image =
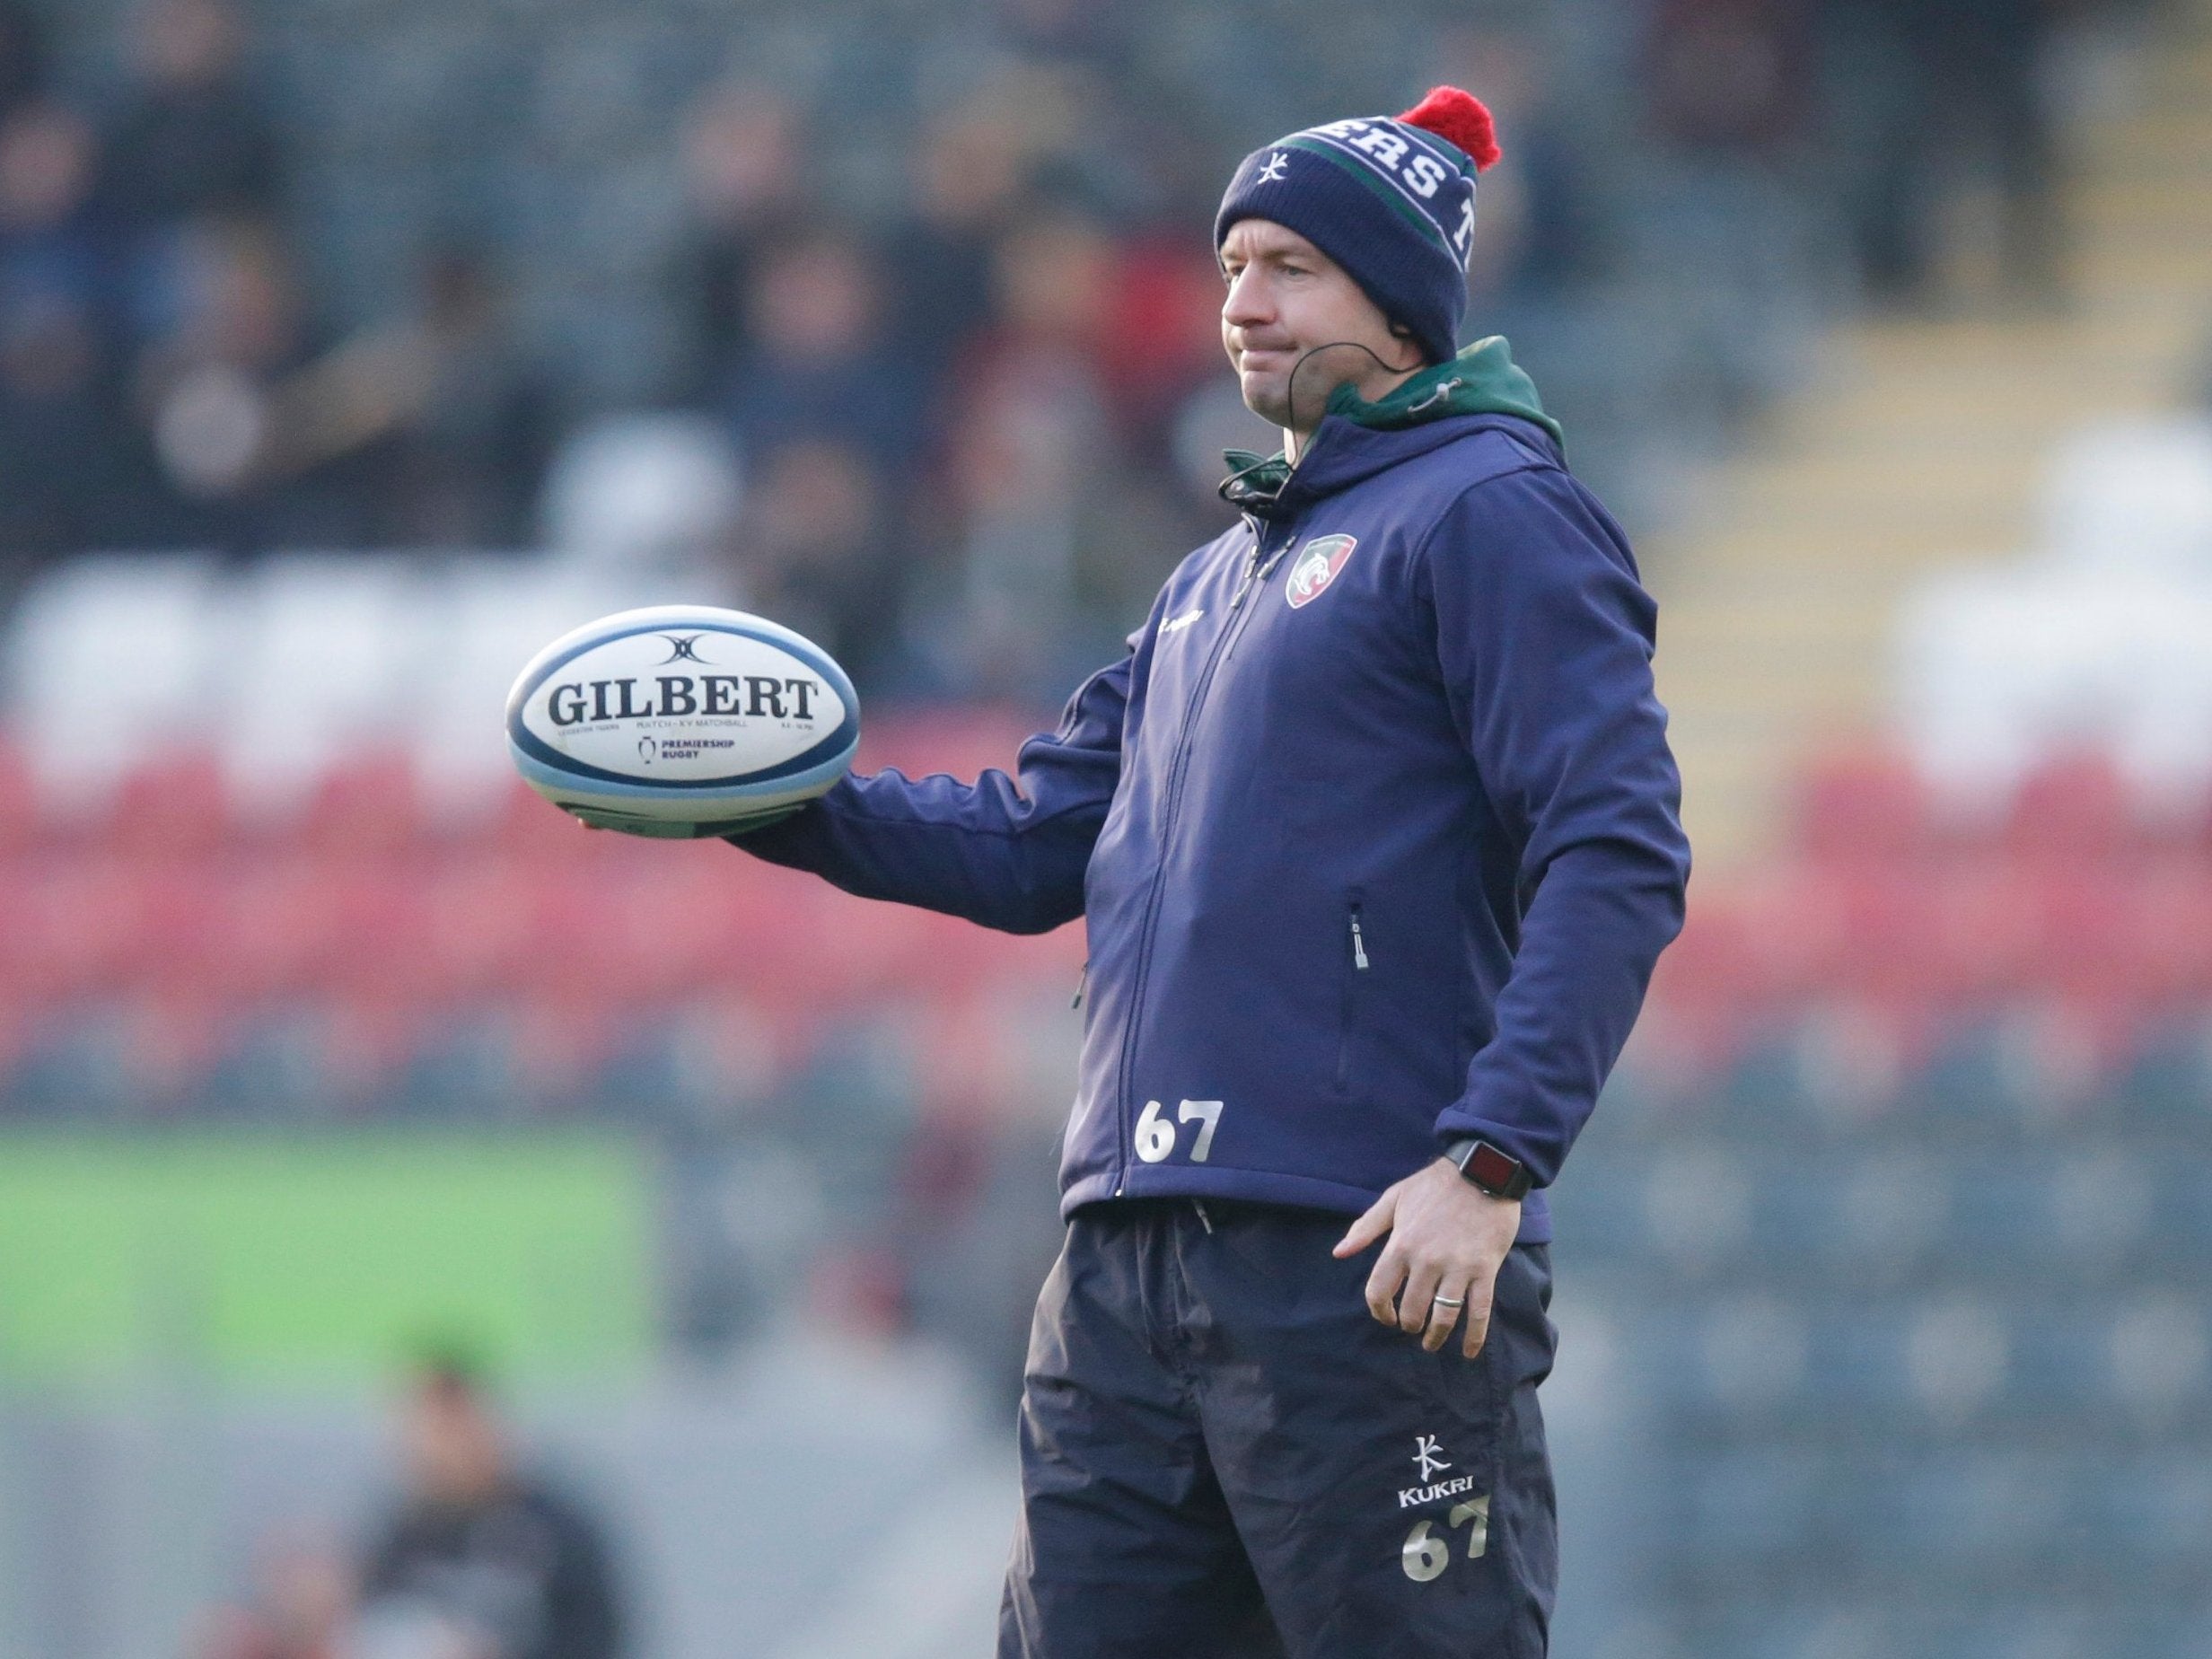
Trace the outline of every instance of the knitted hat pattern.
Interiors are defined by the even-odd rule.
[[[1303,235],[1348,273],[1389,320],[1410,330],[1430,364],[1453,356],[1467,301],[1467,271],[1473,233],[1477,175],[1500,158],[1492,118],[1479,101],[1457,87],[1439,86],[1400,116],[1346,118],[1289,134],[1244,158],[1222,200],[1214,229],[1217,253],[1233,224],[1248,217],[1270,220]]]

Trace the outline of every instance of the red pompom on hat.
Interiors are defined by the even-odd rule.
[[[1432,88],[1420,102],[1396,118],[1440,136],[1469,154],[1479,172],[1495,164],[1501,157],[1491,113],[1482,102],[1462,89],[1446,84]]]

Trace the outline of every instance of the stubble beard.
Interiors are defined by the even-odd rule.
[[[1327,346],[1296,352],[1288,369],[1278,374],[1260,376],[1255,384],[1239,372],[1240,391],[1246,407],[1271,425],[1308,434],[1317,426],[1331,396],[1340,385],[1360,386],[1360,375],[1338,372],[1347,359]],[[1292,418],[1302,412],[1307,417],[1302,428]]]
[[[1240,375],[1240,391],[1246,407],[1260,418],[1276,426],[1287,428],[1291,413],[1287,393],[1287,380],[1283,378],[1266,377],[1254,383],[1243,382]]]

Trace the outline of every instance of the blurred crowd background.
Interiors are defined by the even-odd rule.
[[[1822,0],[1383,7],[1348,40],[1319,12],[1012,0],[967,16],[936,5],[723,10],[672,0],[600,9],[354,0],[258,9],[236,0],[42,7],[12,0],[0,13],[0,522],[13,581],[84,548],[210,549],[241,558],[293,549],[586,548],[696,560],[698,575],[817,632],[879,692],[996,695],[1046,704],[1124,632],[1179,553],[1218,524],[1219,449],[1246,421],[1221,370],[1208,224],[1227,169],[1262,136],[1345,110],[1397,108],[1418,78],[1477,83],[1514,141],[1487,188],[1475,276],[1482,328],[1514,338],[1576,436],[1576,462],[1630,517],[1661,509],[1684,458],[1711,452],[1799,368],[1813,319],[1855,294],[1903,304],[1929,299],[1953,151],[1987,155],[2003,189],[2006,287],[2028,299],[2056,294],[2051,33],[2066,13],[2029,1]]]
[[[866,767],[999,766],[1137,621],[1172,563],[1224,524],[1222,447],[1272,447],[1223,372],[1208,228],[1235,160],[1280,132],[1465,84],[1494,107],[1505,154],[1480,190],[1469,334],[1505,333],[1567,429],[1569,460],[1629,527],[1663,608],[1661,665],[1699,861],[1689,928],[1557,1199],[1564,1369],[1549,1390],[1567,1523],[1559,1659],[2207,1659],[2212,1640],[2212,15],[2200,0],[1393,0],[1376,5],[620,0],[0,0],[0,1650],[53,1659],[514,1659],[610,1655],[948,1659],[987,1642],[1013,1506],[1009,1417],[1030,1303],[1057,1242],[1052,1173],[1079,1031],[1080,928],[1020,942],[852,900],[733,852],[588,834],[514,784],[497,717],[512,674],[549,637],[625,604],[706,599],[756,608],[829,645],[862,689]]]

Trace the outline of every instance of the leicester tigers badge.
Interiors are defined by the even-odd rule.
[[[1285,591],[1291,608],[1300,608],[1320,594],[1330,584],[1357,544],[1355,538],[1346,533],[1322,537],[1309,543],[1291,565]]]

